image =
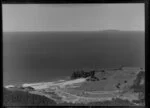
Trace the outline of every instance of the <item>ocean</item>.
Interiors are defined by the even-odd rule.
[[[4,85],[13,84],[18,84],[36,82],[41,82],[50,81],[56,79],[66,78],[66,77],[71,75],[73,71],[83,69],[87,71],[91,69],[107,68],[111,68],[118,67],[121,65],[128,67],[145,67],[145,46],[144,48],[145,42],[145,33],[141,31],[109,31],[105,31],[89,32],[4,32],[3,35],[3,81]]]

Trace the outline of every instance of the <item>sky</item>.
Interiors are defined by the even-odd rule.
[[[132,31],[144,31],[145,29],[145,23],[144,25],[145,20],[144,3],[136,3],[128,4],[130,3],[126,4],[4,4],[2,5],[3,31],[6,32],[17,32],[24,31],[22,32],[39,31],[93,31],[113,29],[117,30]]]

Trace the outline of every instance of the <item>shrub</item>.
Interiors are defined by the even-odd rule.
[[[95,77],[95,71],[93,70],[94,71],[85,72],[82,70],[80,71],[76,71],[72,73],[71,78],[71,79],[84,78],[91,77]]]

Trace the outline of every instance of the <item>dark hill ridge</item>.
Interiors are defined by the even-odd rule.
[[[5,88],[3,88],[3,100],[4,98],[3,103],[3,105],[6,106],[46,106],[51,105],[49,106],[54,105],[56,105],[56,102],[47,98],[43,96],[33,94],[27,93],[29,92],[20,91],[16,90],[16,91],[9,90]]]

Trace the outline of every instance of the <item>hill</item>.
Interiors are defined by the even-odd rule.
[[[4,105],[15,105],[19,106],[24,105],[26,106],[31,105],[49,105],[47,106],[56,105],[69,105],[76,106],[80,105],[87,106],[85,105],[112,106],[126,106],[141,105],[145,105],[145,72],[143,69],[139,68],[130,68],[122,67],[124,68],[114,69],[107,69],[97,72],[92,73],[94,72],[84,73],[82,70],[81,75],[79,71],[77,77],[78,78],[67,80],[63,80],[51,82],[37,83],[27,84],[23,84],[21,88],[15,87],[10,86],[12,87],[5,89],[4,87]],[[87,80],[92,78],[95,77],[100,80]]]
[[[43,106],[56,105],[56,102],[43,96],[33,94],[27,93],[29,92],[20,91],[16,90],[16,91],[9,90],[5,88],[3,88],[3,99],[4,99],[3,101],[3,105],[6,106]]]

